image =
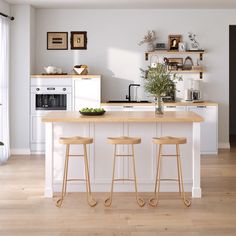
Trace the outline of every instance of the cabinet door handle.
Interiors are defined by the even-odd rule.
[[[168,108],[176,108],[176,106],[165,106]]]
[[[197,108],[206,108],[206,106],[197,106]]]
[[[123,106],[123,108],[133,108],[133,106]]]

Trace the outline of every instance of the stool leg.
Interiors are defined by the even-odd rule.
[[[177,155],[179,166],[180,178],[181,184],[181,188],[182,196],[184,204],[188,207],[191,205],[191,201],[190,201],[187,199],[186,199],[185,195],[183,182],[182,169],[180,157],[179,144],[177,144]]]
[[[62,188],[61,197],[58,201],[57,199],[56,205],[57,207],[61,207],[62,203],[62,202],[64,199],[64,197],[66,193],[67,187],[67,183],[68,169],[69,155],[70,145],[67,144],[66,147],[66,152],[65,159],[64,168],[63,181]]]
[[[179,164],[179,160],[178,155],[181,153],[178,153],[178,148],[176,143],[176,153],[177,167],[178,179],[179,193],[182,198],[182,192],[180,182],[180,171]]]
[[[135,161],[134,150],[134,146],[132,143],[132,154],[133,166],[134,180],[135,188],[136,196],[136,200],[139,206],[142,207],[145,205],[145,201],[141,198],[138,196],[137,184],[136,173]]]
[[[105,200],[104,204],[106,207],[110,207],[112,203],[113,189],[114,180],[115,176],[115,172],[116,156],[116,150],[117,146],[115,143],[113,162],[113,167],[112,178],[111,189],[110,196]]]
[[[160,182],[160,178],[161,164],[162,150],[162,146],[160,143],[159,147],[159,151],[157,155],[157,166],[156,179],[155,184],[154,197],[150,198],[149,203],[149,205],[154,207],[157,206],[159,199]]]
[[[89,205],[92,207],[94,207],[97,203],[93,198],[91,192],[90,180],[89,171],[88,163],[87,152],[86,144],[83,145],[84,151],[84,162],[85,168],[86,184],[87,200]]]

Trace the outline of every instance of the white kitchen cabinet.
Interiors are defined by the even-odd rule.
[[[89,78],[74,78],[73,81],[73,94],[74,110],[78,112],[81,108],[88,107],[100,107],[101,99],[101,82],[100,75],[99,77]]]
[[[204,122],[201,123],[201,153],[204,154],[216,154],[218,151],[218,107],[217,105],[211,106],[203,106],[191,105],[181,106],[175,105],[165,105],[164,107],[164,111],[192,111],[198,114],[204,118]],[[133,105],[126,104],[128,105],[114,105],[103,105],[102,107],[107,111],[154,111],[154,106],[150,105]]]
[[[216,154],[218,151],[218,106],[188,106],[188,110],[194,112],[198,114],[204,118],[204,122],[201,123],[201,153],[204,154]]]
[[[31,115],[31,121],[30,138],[30,145],[31,153],[42,153],[44,149],[45,145],[45,125],[41,120],[43,116],[41,115]]]

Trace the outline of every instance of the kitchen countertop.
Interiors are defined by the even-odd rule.
[[[107,112],[101,116],[83,116],[78,112],[51,112],[45,115],[42,119],[43,122],[100,122],[162,122],[178,122],[176,123],[183,122],[202,122],[203,118],[195,113],[188,111],[167,111],[162,115],[157,115],[153,112],[146,111],[144,112]]]
[[[218,106],[218,103],[206,101],[207,102],[169,102],[163,104],[166,106]],[[114,103],[110,102],[103,102],[102,101],[101,106],[154,106],[154,103],[145,103],[139,102],[141,103],[136,102],[132,103],[133,102],[122,103],[124,102],[118,102]]]

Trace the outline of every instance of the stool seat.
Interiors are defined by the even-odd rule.
[[[91,138],[76,136],[74,137],[62,137],[59,139],[59,143],[62,144],[89,144],[93,143],[93,139]]]
[[[141,138],[137,137],[129,137],[125,136],[121,136],[119,137],[108,137],[107,143],[108,142],[110,144],[137,144],[141,143]]]
[[[166,145],[171,144],[169,145],[174,144],[185,144],[187,141],[187,139],[183,137],[179,137],[165,136],[166,137],[155,138],[157,137],[153,138],[153,143],[158,144],[168,144]]]

